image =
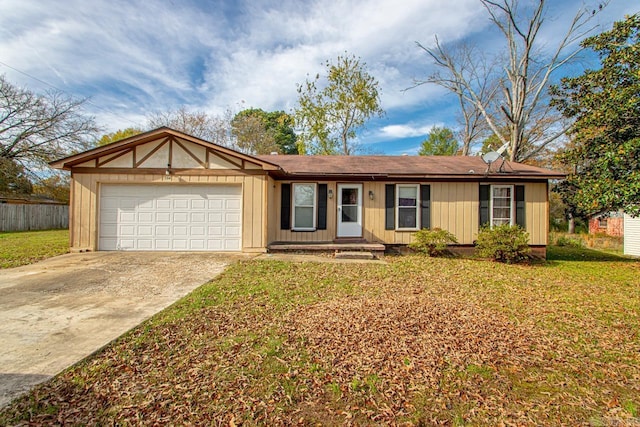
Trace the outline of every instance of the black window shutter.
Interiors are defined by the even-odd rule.
[[[318,202],[317,225],[317,230],[326,230],[327,226],[327,184],[318,184]]]
[[[524,229],[526,228],[525,213],[525,185],[516,185],[515,188],[516,215],[516,224]]]
[[[489,210],[490,202],[489,204],[490,196],[490,185],[479,185],[479,223],[481,227],[486,225],[490,222]]]
[[[421,211],[421,228],[430,229],[430,185],[420,185]]]
[[[395,230],[395,184],[386,184],[385,187],[385,230]]]
[[[291,228],[290,224],[291,208],[291,184],[281,184],[281,223],[280,228],[283,230],[287,230]]]

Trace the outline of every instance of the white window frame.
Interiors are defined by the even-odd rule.
[[[490,201],[489,212],[490,216],[489,221],[491,229],[495,226],[494,221],[494,189],[501,189],[506,188],[510,189],[510,214],[509,225],[513,226],[515,223],[515,185],[490,185]]]
[[[421,204],[420,195],[420,184],[396,184],[395,199],[395,224],[396,230],[406,231],[415,231],[420,229],[420,208]],[[415,188],[416,192],[416,204],[415,209],[416,217],[416,222],[415,227],[400,227],[399,222],[400,224],[399,216],[400,218],[400,209],[407,210],[413,207],[402,207],[399,205],[400,193],[400,188]]]
[[[292,230],[297,231],[315,231],[317,227],[317,183],[292,183],[292,201],[291,206],[292,214],[291,212],[292,224]],[[295,191],[297,186],[313,186],[313,205],[296,205]],[[313,225],[312,227],[296,227],[296,207],[312,207],[313,211],[312,215]]]

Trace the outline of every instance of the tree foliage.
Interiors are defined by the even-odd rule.
[[[587,70],[581,76],[563,79],[560,86],[553,89],[554,103],[566,117],[574,119],[575,123],[570,132],[573,144],[562,154],[562,160],[575,171],[560,185],[560,191],[566,203],[578,214],[591,215],[624,208],[631,215],[640,216],[640,13],[615,23],[612,29],[584,40],[582,45],[593,50],[600,56],[601,68],[596,70]]]
[[[4,158],[0,158],[0,195],[5,195],[22,196],[31,194],[32,186],[28,175],[23,166],[12,159]]]
[[[585,36],[591,29],[588,24],[596,12],[585,8],[578,11],[571,21],[566,31],[551,49],[542,46],[539,35],[546,16],[545,0],[538,0],[529,7],[530,3],[517,0],[481,0],[492,22],[505,41],[505,49],[491,56],[477,52],[472,56],[460,51],[459,47],[442,45],[436,37],[434,48],[421,46],[433,59],[438,71],[423,81],[416,84],[431,83],[440,85],[458,96],[463,106],[481,114],[490,130],[499,138],[502,144],[509,143],[509,155],[511,161],[524,161],[535,156],[565,133],[568,128],[563,119],[550,105],[547,95],[552,75],[575,57],[581,49],[574,48],[575,42]],[[508,128],[508,132],[500,132],[500,128]]]
[[[236,146],[242,151],[251,154],[268,154],[273,151],[283,154],[297,154],[296,135],[293,129],[294,121],[293,117],[283,111],[265,112],[264,110],[252,108],[241,111],[235,115],[231,123],[232,133],[234,137]]]
[[[422,156],[438,155],[441,156],[453,156],[458,152],[459,146],[458,142],[455,138],[451,129],[444,127],[433,127],[429,133],[427,138],[422,142],[418,154]]]
[[[50,161],[88,148],[98,130],[92,117],[88,117],[80,111],[86,100],[78,100],[56,91],[39,95],[27,89],[17,87],[11,83],[2,75],[0,79],[0,157],[3,161],[1,166],[9,168],[17,164],[21,165],[26,173],[31,174],[37,169],[43,167]]]
[[[98,141],[98,146],[102,146],[133,136],[137,135],[143,132],[142,130],[134,127],[128,127],[130,128],[120,129],[112,133],[104,134]]]
[[[33,185],[33,195],[45,198],[69,203],[70,197],[70,178],[68,174],[64,173],[57,173],[40,180]]]
[[[358,130],[364,127],[368,119],[384,114],[381,107],[377,80],[366,70],[366,64],[354,56],[339,56],[335,62],[326,61],[326,85],[321,86],[322,82],[319,74],[312,80],[298,86],[298,106],[295,112],[296,125],[300,130],[298,149],[301,154],[340,154],[349,155],[354,153],[355,149],[353,142]]]

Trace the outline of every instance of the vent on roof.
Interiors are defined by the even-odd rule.
[[[402,156],[408,156],[408,154],[407,153],[403,153]]]
[[[278,155],[278,152],[273,151],[269,153],[271,154],[269,155]]]

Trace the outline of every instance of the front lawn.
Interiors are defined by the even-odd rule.
[[[335,425],[339,424],[474,425],[623,425],[640,420],[640,262],[621,258],[605,261],[588,260],[587,254],[577,261],[556,250],[551,262],[526,267],[463,259],[431,259],[418,256],[388,257],[388,264],[289,263],[277,261],[251,261],[234,264],[220,278],[200,288],[91,358],[42,385],[0,413],[0,425],[26,420],[36,424],[72,424]]]
[[[67,253],[69,250],[69,230],[46,230],[44,231],[12,232],[0,232],[0,269],[5,268],[10,268],[33,263],[41,260],[47,258]]]

